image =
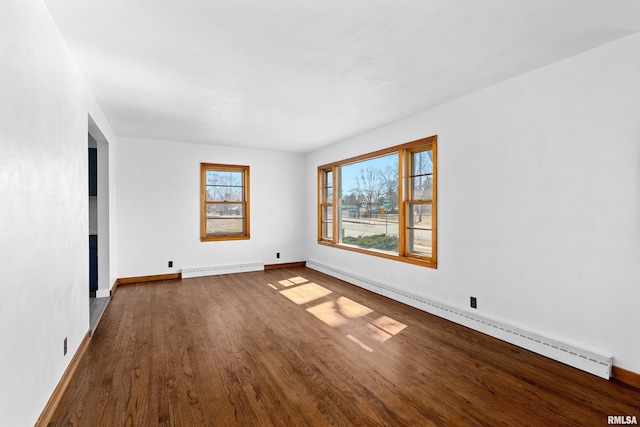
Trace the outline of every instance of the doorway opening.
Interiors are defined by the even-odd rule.
[[[90,333],[93,333],[109,301],[111,292],[110,286],[109,226],[109,145],[103,134],[89,115],[88,122],[88,173],[89,191],[88,195],[89,227],[88,233],[89,245],[89,290]]]

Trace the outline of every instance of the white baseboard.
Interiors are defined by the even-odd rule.
[[[98,289],[96,292],[96,296],[97,298],[110,297],[111,293],[111,290],[107,289]]]
[[[216,275],[238,273],[243,272],[260,271],[264,270],[264,262],[248,262],[246,263],[242,263],[230,265],[207,266],[203,267],[198,267],[184,268],[181,270],[182,278],[187,278],[207,276]]]
[[[612,356],[577,347],[571,344],[561,342],[494,319],[478,315],[469,311],[405,292],[383,284],[310,260],[305,264],[310,268],[324,273],[419,309],[462,325],[520,347],[606,379],[611,377],[613,361]]]

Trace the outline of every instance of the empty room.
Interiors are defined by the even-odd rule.
[[[3,0],[0,4],[0,254],[2,301],[0,305],[0,426],[371,426],[550,425],[591,426],[639,423],[640,406],[640,4],[635,0],[504,1],[500,0],[348,1],[163,0],[141,1]]]

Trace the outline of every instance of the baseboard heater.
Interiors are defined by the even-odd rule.
[[[264,262],[249,262],[237,264],[202,267],[183,268],[181,271],[183,278],[189,278],[216,275],[238,273],[243,272],[260,271],[264,270]]]
[[[419,296],[414,295],[374,281],[314,261],[310,259],[305,266],[395,300],[486,334],[576,368],[606,379],[611,377],[613,357],[581,348],[536,334],[518,327],[472,313],[468,311]]]

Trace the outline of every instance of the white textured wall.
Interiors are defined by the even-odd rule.
[[[635,35],[587,52],[312,153],[307,160],[306,204],[309,220],[306,236],[309,258],[409,292],[465,308],[471,295],[478,297],[478,313],[514,324],[547,336],[612,354],[616,365],[640,373],[640,349],[637,330],[640,320],[640,201],[640,35]],[[317,245],[316,241],[316,166],[434,134],[438,134],[439,200],[439,268],[434,270]]]
[[[176,272],[183,268],[214,266],[259,261],[269,264],[300,261],[305,260],[304,243],[301,235],[304,219],[303,175],[304,159],[302,155],[271,151],[253,150],[165,141],[119,138],[117,165],[118,209],[117,236],[118,277],[126,277],[162,274]],[[250,202],[251,240],[200,242],[200,166],[200,162],[250,165]],[[174,268],[168,268],[168,260],[174,261]],[[281,259],[275,259],[278,251],[281,255]]]
[[[4,0],[0,4],[0,178],[0,338],[2,353],[0,372],[0,425],[25,426],[34,424],[89,327],[88,278],[88,222],[87,143],[88,113],[102,117],[45,6],[40,0]],[[68,336],[68,353],[63,357],[63,339]]]

